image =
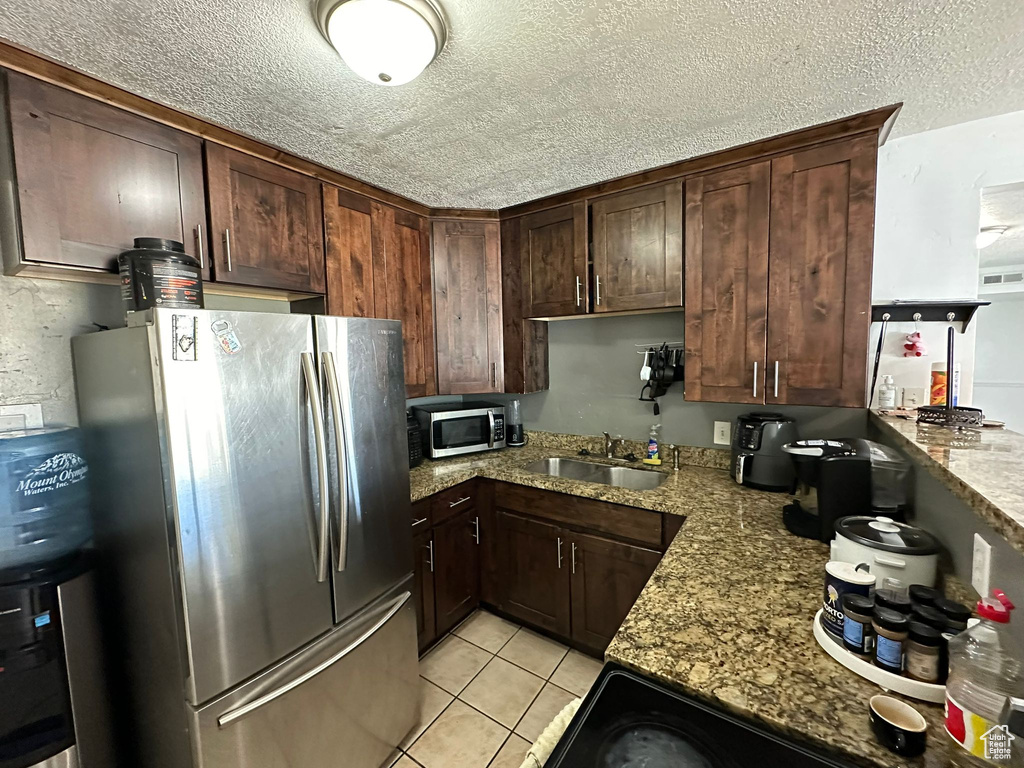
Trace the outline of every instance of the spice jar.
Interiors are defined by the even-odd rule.
[[[872,599],[866,596],[850,593],[845,593],[842,598],[842,606],[844,615],[843,642],[845,647],[852,652],[869,660],[873,657],[875,642],[875,633],[872,625],[874,605]]]
[[[876,666],[899,675],[903,670],[903,659],[904,647],[908,637],[909,623],[907,617],[894,610],[882,607],[875,607],[873,617],[873,628],[876,634],[875,661]]]
[[[946,617],[936,608],[920,604],[915,604],[910,617],[911,622],[919,622],[927,625],[941,632],[945,630],[947,624]]]
[[[880,589],[875,591],[875,605],[884,608],[895,611],[905,616],[909,616],[912,609],[911,600],[901,592],[891,589]]]
[[[931,587],[918,584],[914,584],[909,587],[909,597],[914,607],[923,606],[933,607],[936,599],[943,597],[942,593]]]
[[[935,606],[945,617],[947,630],[955,634],[966,629],[968,620],[971,616],[971,610],[965,606],[952,600],[945,598],[940,598],[935,601]]]
[[[908,629],[908,639],[906,644],[905,665],[907,675],[913,679],[928,683],[939,683],[945,676],[942,667],[943,655],[942,651],[943,641],[941,633],[934,628],[920,622],[910,621]]]

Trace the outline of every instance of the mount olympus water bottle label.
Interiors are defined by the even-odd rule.
[[[29,509],[53,503],[53,497],[85,480],[88,474],[88,465],[82,457],[73,452],[64,452],[51,455],[40,464],[37,457],[25,460],[16,468],[15,475],[18,479],[15,489],[20,509]]]

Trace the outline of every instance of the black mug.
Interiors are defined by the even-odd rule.
[[[913,757],[922,754],[926,747],[927,723],[922,715],[911,706],[890,696],[884,695],[876,695],[871,698],[869,704],[871,727],[878,741],[890,751],[905,757]]]

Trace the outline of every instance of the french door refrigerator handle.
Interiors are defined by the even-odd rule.
[[[335,435],[338,477],[339,512],[337,540],[338,552],[337,572],[342,572],[346,569],[349,519],[349,504],[347,459],[345,433],[341,395],[333,353],[325,350],[322,355],[327,381],[330,404]]]
[[[411,592],[406,591],[400,595],[377,621],[350,644],[320,664],[278,688],[246,704],[228,712],[218,718],[218,726],[223,728],[296,688],[318,675],[354,651],[371,637],[399,611],[411,597]]]
[[[327,567],[329,536],[329,520],[328,511],[329,503],[327,481],[327,458],[322,405],[313,354],[309,352],[302,352],[301,361],[307,395],[307,400],[312,416],[319,497],[317,550],[315,560],[316,577],[319,584],[327,579]]]

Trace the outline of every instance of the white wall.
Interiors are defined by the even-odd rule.
[[[978,227],[982,187],[1024,181],[1024,110],[892,140],[881,148],[878,160],[873,300],[965,298],[977,298],[978,254],[974,242]],[[902,336],[915,330],[913,323],[889,325],[879,374],[893,373],[897,386],[927,386],[931,364],[945,359],[945,325],[922,323],[921,330],[930,349],[927,357],[915,359],[902,358]],[[956,334],[957,359],[962,365],[964,381],[961,392],[961,404],[971,404],[976,326],[973,322],[966,335]],[[879,326],[875,325],[872,334],[872,360]]]
[[[1024,293],[988,294],[985,298],[992,301],[992,305],[979,312],[977,334],[974,403],[994,419],[1005,421],[1008,428],[1024,433],[1024,344],[1020,344],[1020,335],[1024,330]]]

